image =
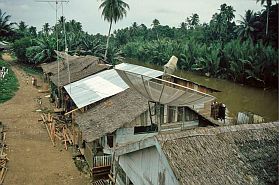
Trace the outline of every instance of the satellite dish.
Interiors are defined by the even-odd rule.
[[[122,69],[116,68],[115,69],[119,75],[126,83],[129,87],[135,89],[139,93],[145,97],[150,101],[172,106],[192,106],[198,104],[205,103],[211,101],[215,99],[215,97],[210,95],[191,88],[187,87],[162,79],[131,72]],[[173,66],[172,63],[168,66]],[[167,69],[173,69],[172,67]]]

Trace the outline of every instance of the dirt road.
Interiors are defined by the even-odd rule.
[[[49,139],[45,126],[38,122],[39,114],[34,111],[37,109],[38,104],[35,100],[35,98],[40,96],[44,99],[45,94],[38,93],[37,89],[33,87],[30,82],[27,85],[27,76],[19,67],[12,67],[20,83],[20,87],[15,96],[11,100],[0,105],[0,119],[6,127],[7,133],[7,137],[6,142],[8,146],[7,154],[10,160],[8,163],[8,171],[4,183],[8,185],[85,185],[89,184],[89,179],[79,172],[75,166],[70,152],[58,147],[53,147]]]

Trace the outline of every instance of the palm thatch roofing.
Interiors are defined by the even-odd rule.
[[[120,128],[126,124],[128,124],[134,120],[144,112],[148,109],[148,101],[132,89],[128,89],[107,99],[105,99],[88,111],[84,113],[80,113],[76,118],[76,121],[79,126],[81,131],[82,131],[82,135],[83,139],[87,142],[91,142],[99,138],[108,133],[113,133],[116,129]]]
[[[63,86],[73,82],[77,81],[86,77],[94,74],[109,68],[111,68],[111,66],[104,63],[100,58],[93,56],[72,56],[68,55],[69,70],[70,72],[70,82],[69,80],[68,63],[67,65],[66,59],[59,61],[59,85],[58,82],[58,65],[57,61],[47,64],[41,65],[42,68],[45,73],[50,74],[50,80],[57,86]],[[68,56],[62,55],[61,54],[62,58],[68,58],[66,57]]]
[[[43,70],[44,73],[51,75],[56,74],[58,71],[58,61],[59,63],[59,68],[61,69],[66,66],[65,62],[62,62],[68,58],[68,60],[69,64],[73,62],[73,61],[75,61],[73,60],[78,58],[78,56],[72,56],[62,52],[55,51],[59,59],[59,60],[52,62],[48,63],[44,63],[40,65]]]
[[[197,129],[183,132],[167,134],[160,134],[156,136],[167,159],[177,178],[181,184],[211,184],[215,185],[224,184],[278,184],[278,148],[279,122],[275,123],[269,123],[250,125],[243,125]]]

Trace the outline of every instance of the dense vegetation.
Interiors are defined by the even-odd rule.
[[[222,4],[218,13],[214,14],[209,24],[200,24],[198,15],[194,14],[181,23],[180,28],[172,28],[160,25],[159,21],[155,19],[152,24],[152,28],[147,28],[144,24],[139,25],[135,22],[131,27],[115,31],[114,34],[114,43],[117,48],[121,48],[126,57],[135,58],[141,61],[152,63],[158,65],[164,65],[173,54],[179,58],[178,67],[183,70],[196,71],[202,74],[215,77],[229,79],[241,83],[245,83],[258,86],[277,86],[278,72],[278,5],[271,6],[269,17],[269,26],[267,36],[265,28],[266,11],[259,13],[255,13],[250,10],[243,16],[238,25],[233,21],[234,15],[233,7]]]
[[[0,80],[0,103],[6,102],[7,101],[13,97],[15,93],[18,89],[19,83],[18,85],[18,81],[15,75],[11,69],[10,68],[9,64],[0,59],[0,66],[8,68],[9,70],[8,74],[6,75],[4,79]],[[1,52],[0,55],[1,57]]]
[[[235,10],[230,6],[222,4],[216,13],[212,17],[211,22],[201,24],[197,14],[193,14],[180,24],[178,28],[161,25],[159,20],[156,19],[152,21],[151,28],[143,24],[134,23],[129,27],[114,31],[110,38],[110,44],[108,45],[109,37],[100,34],[92,35],[83,31],[81,23],[74,20],[66,21],[62,15],[57,24],[52,26],[45,22],[42,30],[37,32],[35,27],[26,25],[23,21],[16,25],[5,25],[5,31],[0,27],[1,33],[1,37],[14,42],[14,50],[19,61],[34,64],[56,60],[54,50],[64,51],[67,50],[71,54],[84,55],[94,55],[100,57],[113,64],[121,61],[124,57],[133,58],[158,65],[164,65],[173,54],[179,58],[178,67],[183,70],[200,72],[200,74],[219,78],[223,78],[239,82],[262,87],[271,86],[277,87],[278,75],[278,4],[272,5],[272,0],[260,1],[264,5],[267,3],[266,8],[261,12],[254,12],[248,9],[241,20],[235,21]],[[126,14],[125,8],[130,8],[126,3],[120,9],[124,12],[115,19],[108,16],[115,15],[106,11],[104,3],[109,3],[110,0],[103,0],[100,7],[103,9],[103,17],[111,23],[123,18]],[[58,49],[56,43],[58,37]],[[67,42],[64,41],[65,37]]]

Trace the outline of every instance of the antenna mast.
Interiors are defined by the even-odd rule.
[[[58,22],[58,3],[61,3],[62,7],[62,15],[63,13],[64,15],[63,9],[63,2],[69,2],[69,0],[36,0],[36,2],[53,3],[55,3],[56,7],[55,5],[56,17],[56,26]],[[68,47],[67,49],[66,39],[65,22],[63,19],[63,26],[65,39],[65,50],[67,59],[65,60],[67,60],[68,68],[68,73],[69,71],[69,66],[67,53]],[[60,83],[60,69],[58,56],[57,54],[57,58],[58,74],[57,72],[58,76],[58,96],[60,93],[59,87]],[[57,26],[56,28],[56,50],[59,51],[59,35],[57,30]],[[70,73],[69,75],[69,84],[70,82]],[[63,18],[64,18],[64,16],[63,14]]]

